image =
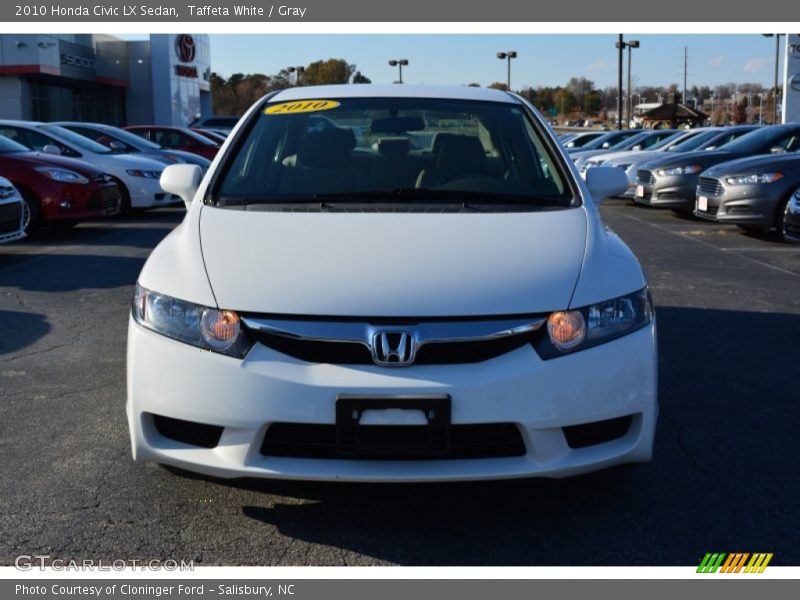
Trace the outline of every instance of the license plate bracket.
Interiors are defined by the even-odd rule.
[[[386,396],[340,395],[336,399],[336,431],[337,451],[340,455],[382,458],[412,458],[420,456],[446,455],[450,451],[451,401],[450,395],[404,395]],[[358,422],[365,411],[396,409],[419,411],[425,415],[427,425],[362,425]]]

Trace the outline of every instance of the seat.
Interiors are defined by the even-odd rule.
[[[380,190],[403,189],[415,186],[420,169],[409,157],[410,141],[408,137],[385,137],[378,140],[372,147],[378,152],[379,156],[371,162],[370,177],[371,189]]]
[[[352,152],[357,144],[353,130],[348,128],[330,127],[321,130],[309,132],[301,149],[296,155],[288,157],[283,161],[283,169],[278,189],[280,193],[290,195],[306,195],[346,193],[365,189],[367,179],[362,170],[353,164]]]
[[[436,163],[434,167],[422,171],[419,175],[416,186],[420,188],[429,188],[438,186],[460,177],[476,175],[488,175],[487,160],[486,153],[479,139],[474,136],[451,134],[444,134],[447,137],[439,137],[444,135],[440,133],[434,141],[434,149],[436,153]]]

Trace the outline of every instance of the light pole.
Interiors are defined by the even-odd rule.
[[[640,47],[640,42],[637,40],[631,40],[626,43],[628,51],[628,62],[627,81],[628,113],[627,117],[630,128],[630,122],[632,118],[632,107],[631,103],[632,99],[631,76],[631,67],[632,49]]]
[[[759,125],[763,125],[763,106],[764,96],[763,92],[758,94],[759,98]]]
[[[507,61],[507,91],[511,92],[511,60],[517,58],[518,55],[516,51],[508,51],[506,52],[497,52],[496,55],[498,59]]]
[[[388,61],[388,64],[393,67],[397,66],[399,70],[399,79],[398,83],[403,84],[402,74],[402,70],[403,66],[408,66],[409,62],[407,59],[396,59],[398,60],[393,59]]]
[[[304,73],[305,69],[303,66],[298,66],[296,67],[289,67],[285,70],[290,73],[296,73],[295,79],[295,83],[297,86],[301,86],[301,75]]]
[[[618,50],[618,86],[617,109],[617,129],[622,130],[622,125],[623,92],[622,88],[623,76],[623,52],[625,45],[623,38],[623,34],[619,34],[618,39],[615,45]]]
[[[779,68],[780,46],[780,37],[784,35],[779,33],[777,34],[761,34],[765,37],[775,37],[776,44],[775,45],[774,83],[773,94],[773,124],[777,124],[778,112],[778,84]]]

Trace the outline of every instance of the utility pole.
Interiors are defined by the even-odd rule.
[[[618,87],[617,110],[617,127],[620,131],[622,128],[622,115],[623,93],[623,55],[624,47],[623,34],[619,34],[619,40],[617,44],[618,52]]]
[[[682,103],[686,105],[687,99],[687,81],[688,59],[688,48],[686,45],[684,48],[684,67],[683,88],[683,92]]]

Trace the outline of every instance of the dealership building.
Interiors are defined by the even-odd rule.
[[[197,116],[212,114],[210,83],[210,45],[208,35],[168,34],[151,34],[147,40],[126,40],[106,35],[77,34],[51,35],[27,34],[0,34],[0,118],[48,121],[77,120],[118,125],[151,124],[184,126]]]

